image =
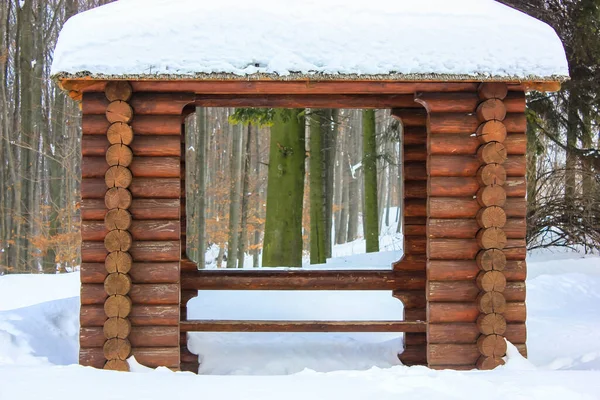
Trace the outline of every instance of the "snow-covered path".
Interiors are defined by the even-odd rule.
[[[77,361],[78,308],[79,274],[52,276],[0,276],[0,399],[42,399],[78,400],[190,398],[193,393],[206,398],[233,399],[306,399],[311,397],[353,400],[371,397],[381,399],[479,399],[483,394],[490,399],[600,399],[600,258],[544,252],[529,257],[528,298],[528,336],[529,362],[517,356],[510,357],[506,366],[490,372],[433,371],[423,367],[406,367],[399,365],[396,355],[403,345],[397,334],[246,334],[197,333],[192,340],[193,349],[201,354],[201,376],[160,370],[126,374],[81,367],[73,364]],[[402,310],[401,304],[386,292],[204,292],[190,303],[190,318],[320,319],[397,319]],[[357,255],[334,259],[326,268],[372,267],[380,268],[400,256],[397,251],[375,255]]]

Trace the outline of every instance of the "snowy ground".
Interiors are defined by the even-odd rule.
[[[305,399],[311,397],[352,400],[370,397],[381,399],[480,399],[483,393],[490,399],[600,399],[600,257],[583,257],[575,253],[550,253],[546,251],[530,255],[528,283],[528,334],[529,362],[516,355],[509,358],[507,365],[491,372],[432,371],[424,367],[403,367],[395,356],[402,347],[402,339],[395,334],[233,334],[197,333],[191,340],[193,349],[201,355],[201,376],[160,370],[126,374],[77,366],[78,300],[79,278],[77,273],[65,275],[0,276],[0,400],[11,399],[166,399],[190,398],[194,392],[205,398],[234,399]],[[397,319],[402,309],[401,304],[386,292],[207,292],[190,302],[190,318],[337,319]],[[397,250],[373,255],[348,255],[336,258],[321,268],[386,267],[401,254]],[[354,253],[362,245],[358,242],[336,249],[338,255]]]

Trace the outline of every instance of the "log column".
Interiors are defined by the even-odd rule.
[[[404,254],[403,259],[395,263],[393,267],[395,271],[408,271],[421,273],[425,276],[426,258],[426,221],[427,181],[426,164],[427,152],[426,111],[421,107],[408,109],[393,109],[392,114],[395,118],[399,119],[403,128],[403,166],[402,170],[403,174],[403,231],[404,241],[403,250]],[[398,290],[393,292],[394,296],[403,302],[404,308],[404,321],[426,320],[425,303],[425,287],[414,291]],[[426,333],[404,333],[404,352],[398,357],[404,365],[425,365],[427,361],[426,352]]]
[[[478,92],[417,94],[417,100],[427,108],[428,153],[427,170],[428,175],[427,274],[428,363],[431,368],[469,369],[488,366],[491,362],[481,363],[481,348],[497,360],[502,349],[497,336],[479,340],[481,328],[489,325],[489,321],[482,325],[480,314],[484,311],[505,310],[501,317],[506,323],[505,336],[524,352],[525,334],[525,197],[525,141],[524,93],[507,91],[504,84],[504,97],[483,95],[499,85],[482,84]],[[487,263],[491,257],[493,263],[505,262],[504,272],[491,269],[483,271],[479,268],[482,258]],[[501,314],[490,312],[494,316]]]
[[[112,309],[117,308],[117,317],[128,316],[130,331],[127,337],[131,354],[142,364],[150,367],[165,366],[175,370],[180,368],[179,326],[181,237],[181,168],[180,161],[181,151],[180,128],[183,107],[194,100],[193,94],[145,93],[135,91],[137,83],[112,82],[107,84],[103,92],[87,92],[83,95],[82,184],[82,297],[80,348],[80,363],[100,368],[104,367],[107,339],[104,335],[108,321],[114,317]],[[123,360],[126,356],[125,338],[117,337],[119,345],[109,347],[111,359]],[[129,259],[130,269],[125,276],[124,271],[110,269],[114,257],[119,263]],[[114,322],[120,330],[126,329],[126,324]],[[114,95],[115,92],[128,94]]]

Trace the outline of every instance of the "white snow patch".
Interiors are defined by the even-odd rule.
[[[562,44],[553,29],[544,23],[492,0],[369,0],[299,0],[292,2],[273,0],[222,0],[214,2],[191,0],[122,0],[78,14],[67,21],[60,34],[54,54],[52,74],[64,73],[120,76],[125,75],[194,77],[198,74],[227,73],[243,76],[258,73],[285,76],[290,74],[365,75],[437,75],[448,76],[510,77],[516,79],[568,77],[568,68]]]

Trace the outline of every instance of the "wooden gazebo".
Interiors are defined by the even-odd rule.
[[[490,369],[502,364],[508,339],[526,356],[525,295],[526,259],[526,142],[525,91],[555,91],[568,76],[563,48],[551,27],[492,1],[422,1],[419,6],[372,1],[367,5],[350,7],[348,12],[362,15],[347,30],[348,16],[335,17],[343,2],[332,0],[285,5],[293,19],[268,0],[247,5],[237,0],[225,0],[206,8],[192,0],[116,2],[75,16],[64,27],[56,49],[53,73],[60,87],[82,104],[82,231],[80,364],[128,371],[126,359],[132,355],[143,365],[197,371],[197,357],[186,349],[186,331],[366,331],[405,332],[405,350],[399,357],[404,364],[457,369]],[[389,108],[403,125],[404,258],[385,271],[203,271],[186,258],[183,119],[198,106],[225,107]],[[386,290],[404,303],[405,314],[396,321],[191,321],[186,318],[186,302],[203,289],[252,290]],[[297,28],[296,35],[322,28],[321,36],[330,39],[325,47],[312,50],[301,43],[287,43],[272,36],[274,29],[294,29],[293,21],[307,22],[317,7],[322,19]],[[269,18],[239,30],[242,19],[265,15]],[[361,53],[363,39],[389,38]],[[428,14],[427,8],[445,15],[441,26]],[[217,45],[203,43],[213,25]],[[176,40],[186,37],[190,54],[183,53]],[[374,26],[362,13],[380,13]],[[228,58],[228,51],[241,53],[236,64]],[[130,18],[136,7],[144,7],[145,13]],[[256,35],[262,41],[255,49],[249,44]],[[249,40],[239,42],[240,31],[249,34]],[[346,69],[343,55],[356,62]],[[293,50],[291,61],[278,57]],[[343,53],[334,51],[345,39]],[[406,65],[422,57],[425,62]],[[414,45],[418,36],[427,39]],[[109,31],[105,44],[100,38]],[[344,36],[333,34],[338,27]]]

